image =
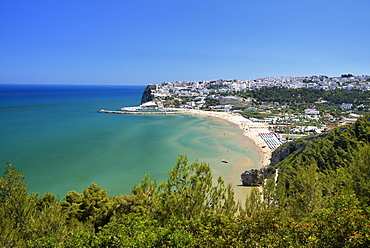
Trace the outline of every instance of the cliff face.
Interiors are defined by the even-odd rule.
[[[309,145],[308,141],[301,139],[300,140],[296,140],[288,143],[279,148],[273,152],[270,160],[270,166],[263,168],[259,170],[252,169],[241,174],[241,179],[243,186],[256,186],[262,184],[264,179],[268,178],[275,174],[275,170],[271,166],[274,166],[286,158],[293,153],[298,153],[304,149]]]
[[[154,84],[150,84],[144,89],[141,100],[141,104],[154,100],[154,91],[155,91],[157,87],[158,86]]]
[[[293,141],[286,144],[274,151],[273,152],[270,161],[270,166],[274,166],[287,157],[291,154],[297,151],[298,152],[302,151],[305,147],[309,145],[309,141],[311,141],[317,138],[322,138],[327,136],[327,133],[323,133],[315,136],[311,136],[306,138]]]
[[[300,151],[304,149],[308,144],[307,142],[303,142],[303,140],[297,140],[299,141],[294,141],[290,142],[284,146],[278,149],[273,152],[270,161],[270,166],[274,166],[287,157],[292,153],[296,151]]]

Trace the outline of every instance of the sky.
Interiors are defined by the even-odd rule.
[[[265,77],[326,75],[331,76],[338,76],[349,73],[359,75],[370,75],[370,0],[228,0],[111,0],[107,1],[89,0],[67,0],[59,1],[29,0],[0,0],[0,83],[13,84],[22,83],[45,84],[98,84],[145,85],[151,83],[159,84],[165,81],[198,81],[220,79],[251,79]]]

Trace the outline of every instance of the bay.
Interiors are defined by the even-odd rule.
[[[108,190],[110,195],[126,194],[130,192],[133,186],[139,183],[146,173],[160,182],[166,181],[167,174],[179,154],[187,155],[190,162],[197,160],[210,163],[215,176],[227,175],[232,169],[232,164],[242,161],[250,166],[258,168],[258,156],[254,146],[246,147],[245,137],[235,125],[219,119],[188,115],[120,115],[98,113],[100,109],[114,110],[123,107],[139,105],[144,86],[30,85],[0,85],[0,164],[4,166],[8,162],[14,165],[26,175],[29,191],[41,194],[51,192],[63,198],[68,191],[74,190],[80,192],[93,182]],[[230,161],[230,166],[220,162],[224,158]]]

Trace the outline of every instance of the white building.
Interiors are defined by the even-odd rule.
[[[347,110],[353,109],[352,108],[352,104],[350,104],[342,103],[341,108]]]
[[[318,115],[319,113],[320,112],[315,109],[305,109],[304,112],[305,110],[305,114],[307,114]]]

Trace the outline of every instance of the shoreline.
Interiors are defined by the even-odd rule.
[[[199,115],[203,116],[219,118],[235,124],[243,131],[243,135],[254,142],[259,152],[261,160],[261,168],[269,165],[269,161],[271,157],[271,151],[268,147],[266,143],[258,134],[259,133],[268,132],[268,126],[261,124],[252,122],[252,121],[238,114],[235,114],[223,112],[208,111],[198,110],[187,110],[182,113],[185,113]],[[265,149],[261,147],[266,146]]]
[[[147,114],[151,115],[160,114],[190,114],[218,118],[222,119],[237,125],[243,132],[243,135],[249,139],[255,144],[260,155],[261,162],[260,164],[261,168],[269,165],[269,161],[271,157],[271,151],[267,144],[258,134],[270,132],[267,125],[254,122],[238,114],[223,112],[209,111],[190,109],[164,108],[162,112],[137,112],[140,106],[136,107],[126,107],[122,108],[118,111],[101,110],[98,112],[105,113],[128,114]]]
[[[101,110],[98,112],[104,113],[127,114],[148,114],[152,115],[159,114],[189,114],[222,119],[235,125],[241,130],[243,135],[249,140],[248,144],[253,143],[257,151],[258,161],[256,164],[249,160],[247,161],[238,161],[238,163],[234,163],[228,174],[224,175],[225,174],[220,175],[226,184],[231,184],[234,192],[234,197],[237,202],[239,201],[243,208],[245,202],[246,196],[250,194],[252,187],[241,185],[241,179],[240,175],[250,167],[254,167],[262,168],[269,165],[272,152],[263,139],[259,135],[259,133],[269,133],[268,125],[254,122],[244,117],[239,114],[224,112],[209,111],[190,109],[164,108],[162,112],[136,112],[141,107],[126,107],[116,111]]]
[[[223,119],[236,125],[242,130],[244,136],[251,141],[255,145],[258,152],[259,162],[258,167],[262,168],[269,165],[272,152],[268,147],[266,143],[258,134],[259,133],[269,132],[268,130],[268,126],[259,123],[255,123],[250,120],[245,118],[239,114],[235,114],[223,112],[208,111],[198,110],[184,110],[183,113]],[[241,179],[240,175],[247,169],[244,168],[253,166],[254,164],[237,163],[239,164],[235,164],[228,175],[221,175],[226,184],[231,184],[232,188],[233,188],[235,200],[240,202],[242,209],[244,206],[246,196],[250,194],[252,188],[255,187],[243,186],[241,184]]]

